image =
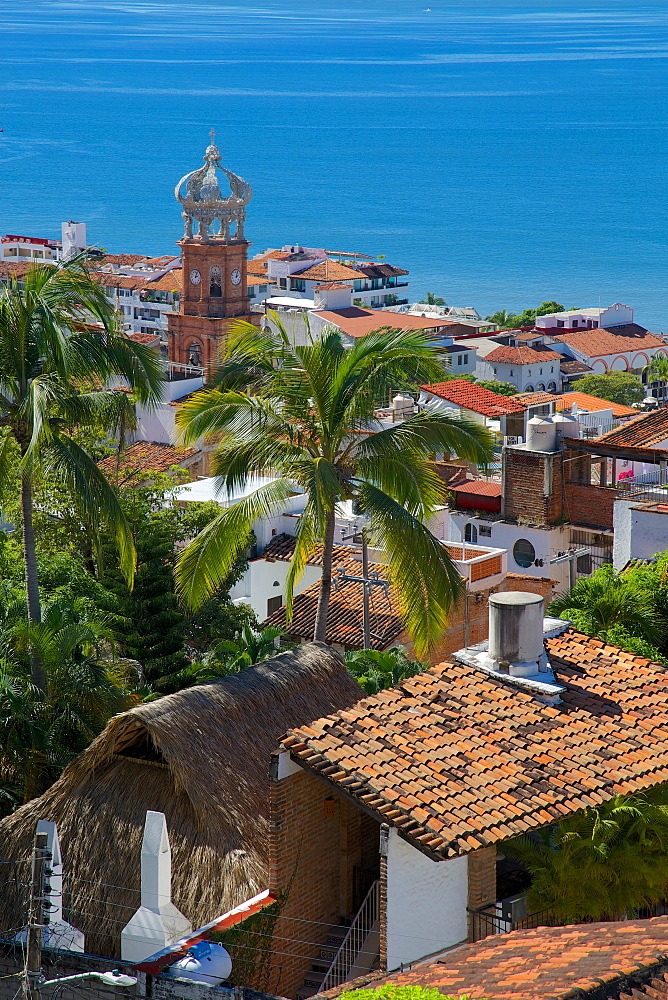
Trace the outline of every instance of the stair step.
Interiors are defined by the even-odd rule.
[[[326,972],[310,971],[305,974],[304,979],[304,986],[320,986],[325,978]]]
[[[318,959],[325,961],[329,964],[333,961],[336,956],[338,950],[337,946],[328,947],[324,944],[320,949]]]
[[[319,987],[307,987],[305,986],[296,992],[296,1000],[309,1000],[319,992]]]

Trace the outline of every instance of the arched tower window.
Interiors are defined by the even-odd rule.
[[[210,270],[210,297],[222,297],[222,279],[221,268],[215,264]]]
[[[197,366],[201,366],[202,362],[201,357],[201,349],[200,344],[196,341],[192,341],[188,348],[188,364]]]

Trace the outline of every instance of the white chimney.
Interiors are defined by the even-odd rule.
[[[61,852],[56,824],[52,821],[38,820],[36,832],[46,834],[47,840],[46,849],[50,857],[46,864],[47,873],[44,880],[45,915],[48,921],[43,931],[43,947],[48,948],[81,953],[85,951],[85,938],[82,932],[63,919],[63,869]],[[16,941],[25,942],[27,935],[23,929],[16,937]]]
[[[73,221],[63,222],[61,226],[62,238],[62,257],[63,261],[67,261],[81,251],[86,249],[87,245],[86,224]]]
[[[147,811],[141,854],[141,905],[121,933],[121,959],[134,963],[140,962],[192,932],[192,925],[187,919],[171,902],[171,853],[165,816],[161,812]]]
[[[494,669],[518,677],[531,677],[547,669],[544,641],[544,602],[542,596],[530,593],[512,591],[489,595],[489,641],[488,656]]]

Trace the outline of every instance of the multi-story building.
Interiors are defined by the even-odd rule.
[[[61,223],[62,239],[57,240],[8,234],[0,238],[1,251],[0,256],[1,260],[17,260],[38,261],[67,259],[75,253],[86,248],[86,223],[71,221]]]

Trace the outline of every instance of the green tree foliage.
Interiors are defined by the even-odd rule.
[[[574,385],[575,390],[622,405],[630,406],[642,400],[645,395],[645,389],[640,378],[632,372],[619,372],[600,374],[591,373],[578,378]]]
[[[537,316],[546,315],[553,313],[564,311],[564,306],[556,301],[545,301],[538,307],[534,309],[525,309],[521,313],[517,314],[502,310],[496,312],[490,316],[486,317],[487,321],[496,325],[501,329],[509,329],[527,326],[532,326],[535,322]]]
[[[557,826],[505,842],[502,850],[522,864],[532,877],[527,906],[533,912],[549,909],[560,924],[588,920],[618,919],[636,915],[638,910],[656,903],[664,897],[668,880],[668,808],[665,804],[666,790],[664,785],[653,795],[619,795],[599,806],[578,812]]]
[[[279,652],[279,647],[286,650],[285,635],[281,629],[273,627],[267,627],[263,629],[256,629],[248,622],[244,622],[242,626],[235,634],[233,640],[224,640],[214,643],[209,651],[202,659],[197,676],[200,681],[218,676],[232,674],[274,656]]]
[[[40,623],[30,622],[24,599],[0,608],[0,800],[0,811],[4,811],[43,792],[71,759],[88,745],[112,715],[130,706],[133,699],[127,692],[127,679],[122,668],[113,661],[114,632],[107,617],[92,609],[86,598],[55,602],[45,609]],[[44,688],[38,687],[31,682],[30,653],[37,650],[45,677]]]
[[[403,649],[395,647],[383,651],[367,649],[350,651],[345,654],[345,660],[348,671],[370,695],[393,686],[405,679],[415,676],[424,670],[423,664],[408,657]]]
[[[123,337],[116,329],[116,313],[105,297],[102,286],[90,278],[83,257],[61,264],[34,264],[25,275],[21,289],[15,280],[0,293],[0,368],[2,378],[0,427],[5,431],[0,442],[0,480],[4,480],[18,450],[20,457],[20,492],[27,607],[30,620],[38,624],[42,616],[33,517],[33,487],[42,472],[47,469],[76,499],[92,524],[104,522],[118,546],[123,573],[131,579],[135,555],[129,528],[115,495],[91,456],[67,431],[74,427],[116,427],[128,409],[127,395],[100,386],[122,377],[134,388],[139,398],[148,401],[157,397],[163,373],[154,352]],[[47,681],[37,657],[32,658],[33,683],[44,690]],[[81,322],[92,317],[99,325]]]
[[[441,297],[437,296],[430,292],[428,292],[426,298],[419,300],[419,304],[425,304],[432,305],[443,306],[447,305],[446,301]]]
[[[513,396],[517,394],[517,387],[507,382],[492,380],[476,380],[476,384],[491,391],[503,396]]]
[[[291,614],[293,589],[315,544],[323,544],[323,569],[314,638],[324,641],[332,581],[332,559],[336,505],[351,499],[367,521],[372,542],[386,551],[405,620],[419,650],[424,650],[442,633],[450,607],[462,592],[461,579],[447,552],[423,524],[442,501],[445,488],[433,468],[429,455],[442,450],[482,464],[492,456],[489,434],[477,424],[440,413],[420,413],[392,427],[374,432],[374,401],[397,388],[437,381],[444,375],[435,350],[424,334],[386,329],[369,334],[347,349],[339,331],[331,331],[301,347],[293,347],[282,325],[259,335],[256,328],[240,323],[216,375],[213,386],[193,395],[177,414],[187,443],[207,434],[222,435],[213,466],[222,489],[231,489],[271,467],[280,477],[223,510],[186,549],[177,566],[178,588],[187,605],[197,609],[227,577],[255,519],[272,511],[299,486],[307,495],[286,585],[287,611]]]
[[[657,381],[664,382],[668,381],[668,358],[664,353],[659,353],[653,357],[651,362],[645,369],[649,382],[655,382]]]

